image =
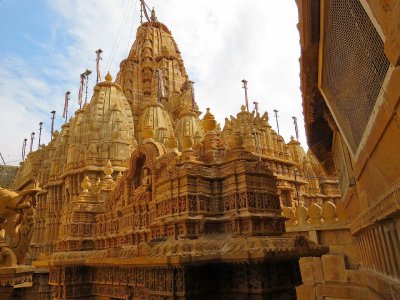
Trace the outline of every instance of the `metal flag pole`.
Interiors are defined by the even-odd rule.
[[[97,75],[96,80],[96,85],[100,80],[101,82],[100,65],[100,60],[102,60],[101,53],[104,51],[101,49],[99,49],[95,51],[96,55],[96,71]]]
[[[278,118],[278,110],[275,109],[274,112],[276,120],[277,127],[278,135],[280,135],[279,125]]]
[[[2,160],[4,165],[6,165],[6,164],[2,155],[0,151],[0,156]]]
[[[140,24],[143,24],[143,6],[141,2],[140,7]]]
[[[151,22],[151,20],[148,15],[146,7],[149,8],[145,2],[144,0],[140,0],[141,4],[141,24],[143,23],[142,21],[142,17],[143,17],[142,13],[144,13],[145,19],[146,17],[147,22]]]
[[[43,122],[40,122],[39,125],[39,133],[38,146],[38,150],[40,147],[41,138],[42,128]]]
[[[65,123],[67,122],[68,114],[68,103],[70,99],[69,96],[70,95],[70,91],[67,91],[65,94],[65,100],[64,107],[63,118],[65,118]]]
[[[22,151],[22,158],[23,162],[25,160],[25,156],[27,143],[27,139],[25,138],[23,142]]]
[[[31,154],[32,151],[33,144],[35,133],[36,132],[32,132],[31,135],[30,151]]]
[[[297,118],[294,116],[292,118],[294,123],[295,129],[296,139],[298,142],[299,138],[298,127],[297,121]]]
[[[92,72],[91,70],[85,69],[87,70],[83,73],[85,76],[86,82],[85,103],[85,104],[87,103],[88,89],[88,84],[89,76]]]
[[[83,89],[85,82],[84,84],[85,80],[85,73],[81,73],[80,76],[80,85],[78,93],[78,103],[81,110],[82,107],[83,90]]]
[[[52,116],[51,119],[52,120],[51,127],[51,140],[53,139],[54,127],[54,123],[55,115],[56,111],[52,110],[54,111],[51,111]]]
[[[254,108],[256,112],[257,115],[258,113],[258,105],[259,103],[255,101],[252,103],[254,104]]]
[[[244,79],[241,81],[243,84],[242,88],[244,88],[245,92],[245,99],[247,112],[249,112],[248,97],[247,88],[248,90],[247,85],[247,83],[248,81]]]

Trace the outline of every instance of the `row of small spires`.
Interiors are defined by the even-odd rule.
[[[80,74],[80,86],[78,96],[78,103],[82,108],[82,103],[83,89],[85,86],[85,104],[87,103],[88,87],[89,75],[93,72],[87,68],[86,71]],[[100,60],[102,60],[101,53],[103,52],[101,48],[95,51],[96,55],[96,74],[97,72],[96,84],[101,81],[100,66]],[[63,116],[66,124],[68,117],[68,105],[70,98],[71,91],[67,91],[65,94]],[[247,80],[244,79],[240,82],[244,83],[242,87],[245,91],[245,99],[246,109],[249,113],[248,93]],[[51,139],[53,138],[54,128],[54,123],[56,110],[51,112],[52,115],[51,120]],[[26,152],[27,140],[26,137],[23,141],[22,152],[22,160],[25,161]],[[292,118],[294,123],[295,128],[296,140],[298,141],[299,137],[298,130],[297,119],[294,115]],[[278,135],[280,135],[278,116],[279,111],[275,109],[274,111],[276,122],[277,127]],[[39,134],[38,149],[40,148],[42,128],[43,122],[39,122]],[[35,137],[35,132],[31,132],[30,153],[33,149],[33,144]],[[193,81],[190,81],[191,86],[192,100],[192,109],[194,109],[194,96]],[[108,81],[113,81],[109,71],[105,78]],[[254,101],[254,109],[258,114],[258,102]],[[157,76],[159,80],[161,76]]]
[[[78,95],[78,103],[81,109],[82,102],[83,90],[85,86],[85,104],[87,103],[89,75],[93,72],[87,68],[84,72],[80,74],[80,85]],[[96,56],[96,71],[97,75],[96,82],[97,83],[101,80],[100,67],[100,60],[102,60],[101,55],[103,51],[102,49],[95,50]],[[70,99],[69,97],[71,93],[69,90],[65,94],[63,117],[67,123],[68,115],[68,103]],[[52,113],[51,121],[52,119],[51,126],[51,140],[53,139],[55,115],[56,111],[54,110],[50,112]],[[22,154],[22,161],[24,161],[26,154],[27,138],[23,139]],[[43,122],[39,122],[39,131],[38,150],[41,145],[41,138],[42,128]],[[30,149],[29,154],[33,149],[33,144],[35,137],[35,132],[31,133]]]
[[[300,199],[299,195],[298,186],[298,179],[305,178],[312,179],[310,178],[319,179],[328,179],[328,177],[320,176],[308,176],[305,174],[300,174],[299,170],[295,167],[294,172],[289,172],[289,175],[293,175],[295,180],[295,184],[297,199]],[[105,175],[104,181],[109,182],[114,182],[112,176],[114,169],[109,158],[106,163],[103,167],[103,171]],[[216,127],[216,122],[211,113],[209,113],[208,118],[205,118],[206,122],[205,123],[206,131],[213,131]],[[88,176],[85,176],[81,183],[81,186],[84,194],[87,194],[92,185],[90,180]],[[177,142],[174,136],[172,134],[168,140],[167,146],[171,150],[177,150]],[[145,137],[148,141],[152,141],[154,134],[154,130],[150,129],[144,132]],[[186,147],[186,151],[190,151],[194,143],[187,141]],[[120,171],[115,178],[117,183],[122,177],[122,172]],[[101,180],[99,176],[95,186],[100,186]]]
[[[26,137],[23,141],[22,152],[22,161],[25,161],[27,143],[27,139]],[[52,119],[51,132],[51,140],[53,139],[54,129],[54,123],[55,115],[56,111],[51,111],[51,116],[52,114],[51,121]],[[40,148],[41,144],[41,136],[43,127],[43,122],[39,122],[39,130],[38,149]],[[30,149],[29,153],[33,151],[33,145],[35,137],[35,132],[32,132],[31,135],[30,145]],[[210,119],[209,115],[207,114],[211,115],[209,112],[209,108],[207,108],[207,111],[204,118],[208,122],[216,122],[214,118]],[[296,134],[296,140],[298,141],[297,117],[292,117],[294,121],[295,128]],[[277,125],[278,131],[278,135],[280,134],[279,131],[278,114],[278,110],[274,110]],[[258,114],[258,102],[253,102],[255,106],[254,109]],[[153,138],[154,132],[153,134],[149,132],[149,138]],[[146,127],[144,130],[144,135],[146,135]],[[206,127],[204,129],[207,131]],[[204,122],[203,125],[204,127]],[[209,125],[212,126],[214,125]]]
[[[83,73],[80,74],[80,85],[78,95],[78,103],[81,109],[82,105],[83,88],[85,87],[85,104],[87,103],[89,75],[93,72],[87,68]],[[101,54],[103,53],[103,50],[99,48],[99,49],[95,51],[96,55],[96,84],[101,81],[100,66],[100,60],[102,60]],[[149,8],[145,1],[141,0],[141,13],[145,13],[147,20],[155,22],[157,21],[155,14],[154,7],[151,11],[151,19],[148,18],[146,7]],[[68,104],[70,97],[71,92],[67,91],[65,94],[63,117],[67,123],[68,118]],[[51,113],[52,114],[51,121],[52,119],[51,128],[51,140],[53,139],[55,115],[56,111],[52,110]],[[22,161],[24,161],[26,154],[27,138],[23,139],[22,154]],[[42,128],[43,122],[39,122],[39,134],[38,149],[40,148]],[[31,132],[30,153],[33,149],[33,144],[35,137],[35,132]],[[111,81],[112,79],[111,75],[108,73],[105,79]],[[141,16],[141,24],[142,22],[142,14]]]

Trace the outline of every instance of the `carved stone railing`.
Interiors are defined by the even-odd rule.
[[[327,225],[337,225],[347,223],[348,219],[342,203],[336,205],[330,201],[327,201],[320,205],[313,203],[307,207],[300,205],[296,207],[282,207],[282,215],[286,217],[287,219],[285,223],[286,228],[301,227],[309,227],[315,226],[317,227]]]

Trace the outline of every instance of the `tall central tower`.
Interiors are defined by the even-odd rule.
[[[168,111],[173,123],[186,108],[197,110],[197,106],[193,100],[192,87],[187,75],[184,64],[177,45],[168,28],[163,24],[158,22],[153,9],[150,21],[144,23],[139,26],[137,30],[136,39],[127,58],[120,63],[120,70],[117,76],[116,82],[121,86],[130,104],[135,123],[137,123],[140,114],[146,105],[156,98],[164,107]],[[160,76],[157,76],[157,72],[160,72]]]

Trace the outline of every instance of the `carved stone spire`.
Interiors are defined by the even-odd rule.
[[[184,101],[181,89],[183,85],[188,79],[184,64],[178,47],[169,29],[163,24],[158,22],[153,9],[151,17],[151,22],[144,22],[137,30],[136,39],[132,46],[128,57],[120,63],[120,70],[117,76],[116,81],[121,87],[131,107],[136,127],[140,115],[144,109],[152,100],[154,87],[158,84],[155,75],[155,70],[159,69],[163,77],[163,88],[165,96],[161,97],[166,110],[171,113],[174,118],[178,118],[180,113],[179,108]],[[191,97],[188,93],[188,102],[191,103]]]

